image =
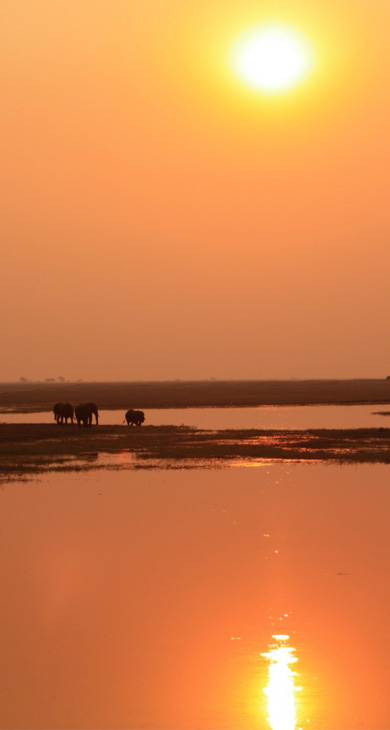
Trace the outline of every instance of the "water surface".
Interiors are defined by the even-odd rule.
[[[232,429],[310,429],[327,428],[332,429],[347,428],[371,428],[390,427],[390,420],[377,412],[380,411],[390,411],[388,404],[346,406],[330,405],[306,406],[264,406],[256,408],[197,408],[175,409],[149,409],[145,411],[146,420],[145,425],[161,426],[159,425],[191,426],[207,430]],[[0,412],[0,422],[19,423],[41,423],[54,422],[53,414],[48,412],[26,413],[18,413]],[[108,425],[120,425],[124,418],[124,411],[111,410],[101,410],[99,422]]]
[[[297,661],[294,667],[301,690],[297,696],[298,727],[327,728],[388,728],[390,556],[388,466],[355,466],[271,464],[256,468],[149,470],[46,475],[38,481],[10,483],[1,491],[0,540],[2,600],[0,604],[2,635],[0,703],[1,728],[189,728],[249,730],[267,727],[266,693],[272,635],[287,635]]]

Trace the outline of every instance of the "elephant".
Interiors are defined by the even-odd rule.
[[[98,425],[98,410],[96,404],[92,403],[86,403],[82,404],[78,404],[75,408],[75,417],[80,428],[82,423],[85,427],[91,427],[92,423],[92,416],[95,415],[96,423]]]
[[[97,405],[93,402],[88,402],[83,405],[87,406],[90,410],[91,415],[90,418],[90,426],[92,423],[92,415],[95,415],[96,425],[98,425],[98,418],[99,414],[98,413],[98,409]]]
[[[72,421],[70,422],[73,423],[74,411],[72,405],[69,403],[56,403],[53,408],[54,418],[58,424],[63,423],[67,424],[68,418]]]
[[[126,420],[127,425],[132,425],[141,426],[145,419],[144,411],[130,409],[126,412],[123,424]]]

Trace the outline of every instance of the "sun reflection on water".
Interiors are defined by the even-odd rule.
[[[294,679],[297,675],[290,666],[298,661],[294,655],[295,649],[288,645],[289,635],[273,635],[274,643],[269,647],[269,651],[262,654],[269,662],[267,687],[263,690],[267,696],[268,714],[267,719],[272,730],[294,730],[297,722],[296,703],[295,693],[301,689],[295,685]]]

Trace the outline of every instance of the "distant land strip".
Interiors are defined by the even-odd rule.
[[[292,380],[196,381],[124,382],[6,383],[0,384],[0,411],[23,412],[51,411],[55,402],[69,402],[74,405],[80,402],[95,401],[100,409],[123,410],[130,408],[146,409],[151,408],[224,407],[255,407],[264,406],[336,404],[340,405],[373,404],[390,404],[390,379],[377,379],[325,380]]]
[[[65,471],[104,468],[180,467],[191,466],[228,466],[231,462],[242,463],[278,460],[299,461],[314,461],[390,463],[390,429],[321,429],[302,431],[260,430],[255,429],[211,431],[192,429],[187,427],[153,426],[128,428],[124,426],[101,426],[81,429],[73,425],[61,425],[54,424],[0,424],[0,477],[2,481],[30,474],[54,470]]]

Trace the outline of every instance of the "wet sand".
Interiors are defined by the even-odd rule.
[[[101,409],[119,409],[138,408],[142,409],[157,408],[218,407],[276,405],[362,404],[381,404],[390,403],[390,380],[383,379],[258,381],[199,381],[96,383],[0,383],[0,410],[9,410],[13,412],[51,411],[55,402],[69,402],[74,405],[79,402],[95,401]]]
[[[50,470],[75,470],[111,466],[103,460],[96,462],[97,455],[113,454],[133,456],[132,463],[127,459],[115,461],[115,468],[151,466],[158,460],[162,466],[179,466],[208,464],[221,465],[235,461],[287,460],[293,461],[374,462],[390,463],[390,429],[323,429],[302,431],[260,430],[241,430],[209,431],[170,426],[152,427],[101,426],[81,429],[74,425],[40,424],[0,424],[0,474],[4,476],[13,474],[34,473]]]

